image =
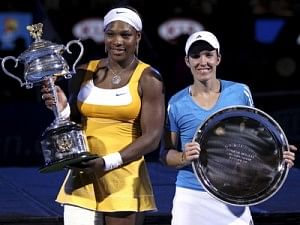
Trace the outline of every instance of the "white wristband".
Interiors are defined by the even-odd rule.
[[[60,118],[63,119],[68,119],[69,118],[71,113],[70,106],[68,103],[67,105],[60,113]]]
[[[123,161],[119,152],[114,152],[116,153],[113,153],[103,156],[103,161],[104,159],[105,165],[104,170],[107,171],[114,169],[118,167],[123,164]]]

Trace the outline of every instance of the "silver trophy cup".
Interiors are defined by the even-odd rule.
[[[22,87],[29,89],[44,82],[48,82],[50,85],[50,89],[57,103],[57,96],[55,88],[54,79],[59,76],[69,79],[76,73],[75,68],[76,65],[81,58],[84,50],[82,43],[76,39],[68,42],[66,46],[57,44],[41,39],[43,23],[39,23],[26,27],[30,34],[34,39],[34,41],[25,52],[21,53],[19,57],[8,56],[3,58],[1,64],[3,70],[5,74],[18,81]],[[55,117],[54,121],[47,127],[42,136],[41,146],[45,162],[45,165],[38,170],[43,173],[57,171],[74,164],[87,160],[96,158],[97,156],[89,153],[86,137],[81,126],[67,119],[62,118],[58,109],[57,105],[54,105],[53,110]],[[80,48],[79,54],[72,67],[71,72],[66,61],[62,55],[65,51],[70,54],[72,53],[69,48],[72,44],[77,44]],[[15,62],[15,67],[18,67],[19,62],[24,65],[24,75],[23,80],[6,69],[5,64],[9,59]]]

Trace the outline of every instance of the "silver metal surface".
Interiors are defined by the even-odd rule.
[[[208,118],[204,123],[200,125],[193,139],[200,144],[201,148],[200,158],[192,163],[194,172],[199,181],[207,192],[217,199],[228,204],[235,205],[254,205],[262,202],[273,196],[280,188],[283,184],[288,173],[288,168],[283,159],[283,152],[289,150],[287,138],[278,123],[270,116],[264,112],[256,108],[244,106],[232,106],[220,110]]]
[[[34,42],[29,46],[27,50],[20,54],[17,58],[13,56],[7,56],[2,59],[1,65],[3,70],[5,74],[18,81],[22,87],[24,86],[29,89],[50,77],[57,76],[63,76],[68,79],[72,77],[73,74],[75,74],[75,68],[77,64],[82,57],[84,49],[82,43],[78,40],[73,40],[68,42],[66,46],[60,44],[56,44],[49,41],[41,38],[43,32],[42,28],[43,24],[39,23],[27,26],[27,30],[31,33],[29,34],[34,38]],[[62,55],[65,52],[72,54],[69,47],[74,44],[79,45],[80,49],[79,54],[74,62],[72,66],[72,70],[69,70],[69,67],[66,61]],[[23,78],[16,75],[6,69],[6,61],[14,61],[15,67],[19,67],[19,62],[24,65],[24,71]]]
[[[87,142],[84,132],[81,126],[69,120],[62,119],[57,105],[58,99],[55,83],[55,77],[62,76],[67,79],[71,78],[76,72],[75,67],[81,58],[84,50],[81,42],[77,40],[69,41],[66,46],[60,44],[56,44],[41,38],[43,31],[43,23],[33,24],[34,25],[27,26],[27,30],[34,39],[34,41],[19,57],[9,56],[3,58],[1,64],[3,70],[5,74],[18,81],[22,87],[31,88],[35,85],[40,85],[46,81],[56,103],[53,107],[53,112],[55,116],[55,121],[45,130],[41,143],[42,150],[45,161],[45,165],[39,170],[42,172],[50,172],[63,169],[65,167],[75,163],[80,163],[80,161],[96,158],[97,156],[89,153]],[[71,71],[68,65],[62,54],[65,52],[71,54],[70,46],[74,44],[78,45],[80,48],[79,54],[77,58],[74,62]],[[14,61],[16,68],[21,62],[24,66],[24,71],[23,78],[15,75],[6,69],[6,61]]]
[[[42,172],[53,172],[67,167],[75,164],[85,160],[97,158],[97,156],[89,153],[88,149],[88,145],[85,134],[80,125],[68,120],[59,120],[52,123],[45,131],[42,137],[41,144],[43,156],[44,156],[45,164],[40,170]]]

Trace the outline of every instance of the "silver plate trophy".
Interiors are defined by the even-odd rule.
[[[268,199],[278,191],[284,182],[288,173],[288,168],[283,158],[283,151],[289,151],[287,138],[277,122],[270,116],[264,112],[256,108],[244,106],[234,106],[224,108],[215,113],[200,125],[193,139],[200,144],[201,148],[200,158],[192,163],[194,173],[206,191],[218,200],[231,205],[248,206],[260,203]]]
[[[57,96],[54,82],[54,78],[62,76],[67,79],[71,78],[76,73],[75,68],[76,65],[83,55],[83,46],[81,42],[77,40],[69,41],[66,46],[52,43],[52,42],[41,39],[43,23],[39,23],[26,27],[30,34],[34,39],[34,41],[25,52],[24,52],[17,58],[10,56],[3,58],[1,64],[3,70],[5,74],[18,81],[22,87],[29,89],[44,82],[49,82],[51,91],[57,103]],[[43,155],[46,164],[38,170],[43,173],[57,171],[73,164],[79,163],[83,161],[96,158],[97,156],[89,153],[86,137],[81,126],[67,119],[62,119],[59,111],[56,105],[54,105],[53,110],[55,117],[54,121],[47,127],[42,136],[41,145]],[[66,61],[62,55],[65,51],[70,54],[72,53],[69,48],[72,44],[77,44],[80,48],[79,54],[72,67],[71,72]],[[5,64],[7,60],[13,60],[15,63],[15,67],[17,67],[19,62],[24,64],[24,82],[17,76],[13,74],[6,69]]]

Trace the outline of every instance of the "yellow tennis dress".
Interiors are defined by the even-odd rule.
[[[84,117],[84,126],[89,146],[91,152],[100,156],[119,151],[126,146],[133,142],[141,133],[139,118],[140,117],[141,101],[138,91],[138,84],[142,71],[150,66],[140,61],[127,85],[117,89],[104,89],[94,86],[92,76],[87,76],[82,85],[78,97],[78,107]],[[144,158],[138,160],[122,166],[122,167],[109,171],[104,174],[87,174],[70,170],[59,192],[57,199],[58,203],[74,205],[93,210],[106,212],[123,211],[142,211],[155,210],[156,208],[153,192]],[[87,70],[94,72],[99,61],[95,60],[89,63]]]

